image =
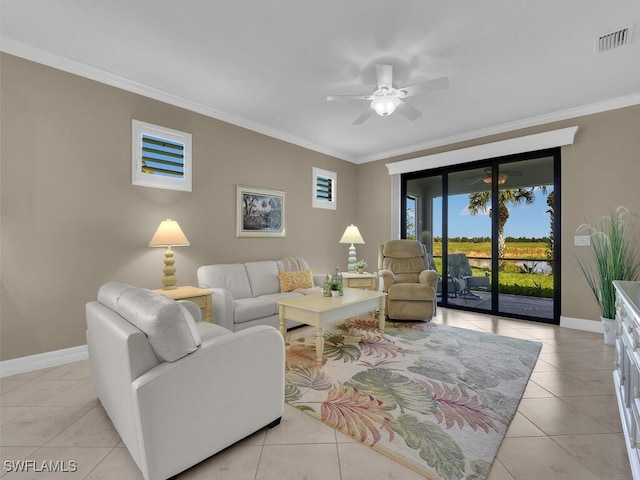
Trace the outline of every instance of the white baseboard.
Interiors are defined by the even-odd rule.
[[[87,345],[80,346],[23,357],[0,362],[0,378],[64,364],[87,359],[89,358],[88,349]]]
[[[561,316],[560,319],[560,326],[563,327],[592,332],[599,333],[603,334],[602,322],[598,321],[590,320]]]
[[[89,358],[87,345],[80,346],[13,359],[0,362],[0,378],[46,368],[74,362],[87,359]],[[598,333],[603,333],[601,322],[597,321],[561,316],[560,326],[562,327],[575,329]]]

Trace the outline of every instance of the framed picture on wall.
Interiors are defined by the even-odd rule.
[[[286,237],[286,193],[282,191],[240,185],[236,185],[236,208],[237,212],[236,229],[236,237]]]

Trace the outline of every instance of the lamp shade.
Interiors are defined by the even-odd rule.
[[[158,247],[181,246],[189,246],[190,243],[185,235],[176,221],[168,218],[166,220],[162,221],[152,238],[149,244],[149,247]]]
[[[365,243],[357,227],[352,224],[347,227],[342,237],[338,243],[357,244],[363,244]]]

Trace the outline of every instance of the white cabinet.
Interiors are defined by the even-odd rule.
[[[616,317],[617,323],[616,346],[616,357],[613,375],[616,393],[629,459],[634,480],[640,480],[640,282],[613,281],[616,291]]]

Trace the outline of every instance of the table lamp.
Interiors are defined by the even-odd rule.
[[[363,244],[365,243],[357,227],[351,224],[346,229],[339,243],[346,243],[351,244],[349,248],[348,265],[348,272],[354,272],[357,270],[356,265],[357,261],[355,244]]]
[[[162,280],[163,290],[169,290],[176,289],[177,279],[175,274],[176,270],[175,266],[174,253],[171,246],[189,246],[190,243],[178,224],[175,220],[168,218],[162,221],[151,240],[148,247],[168,247],[164,254],[165,257],[164,262],[165,265],[163,271],[164,275]]]

